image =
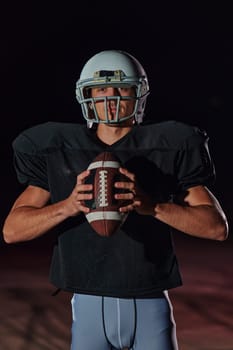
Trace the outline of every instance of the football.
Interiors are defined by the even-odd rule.
[[[119,172],[120,162],[114,154],[110,152],[103,152],[96,157],[90,164],[87,169],[91,171],[87,181],[87,182],[93,184],[93,199],[85,202],[90,209],[89,213],[85,214],[87,220],[92,227],[99,235],[107,237],[112,236],[122,224],[125,220],[127,216],[127,213],[120,213],[119,208],[124,205],[126,205],[126,201],[118,200],[114,198],[115,193],[120,191],[113,186],[116,181],[127,181],[127,178]]]

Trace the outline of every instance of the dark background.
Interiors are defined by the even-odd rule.
[[[132,2],[73,2],[12,2],[6,3],[1,10],[1,46],[0,50],[1,90],[1,177],[0,181],[1,205],[0,221],[4,219],[17,193],[21,190],[16,179],[12,164],[11,142],[18,133],[29,126],[49,120],[56,121],[71,121],[84,122],[81,114],[81,110],[75,98],[75,83],[84,64],[93,54],[105,49],[123,49],[136,56],[143,65],[148,75],[151,91],[146,109],[147,117],[156,121],[174,119],[197,125],[206,130],[210,138],[209,147],[216,166],[217,178],[214,190],[228,216],[231,224],[232,182],[231,154],[233,145],[231,128],[233,77],[233,33],[230,7],[221,2],[162,2],[163,4],[142,2],[137,4]]]
[[[208,1],[164,2],[103,1],[95,2],[85,1],[67,2],[19,1],[13,0],[1,5],[0,14],[0,99],[1,128],[0,147],[1,168],[0,173],[0,221],[1,227],[14,200],[22,189],[17,181],[13,167],[11,143],[18,133],[30,126],[47,121],[84,122],[80,107],[75,98],[75,83],[84,64],[94,54],[105,49],[123,49],[134,55],[143,64],[149,79],[151,91],[146,110],[146,118],[158,121],[174,119],[197,125],[206,130],[209,136],[209,147],[216,168],[217,178],[212,190],[219,200],[228,218],[230,230],[229,240],[220,242],[197,239],[177,233],[175,240],[185,286],[171,291],[174,300],[181,350],[233,350],[232,333],[232,243],[232,179],[233,175],[232,160],[233,139],[232,135],[233,45],[232,13],[229,3],[222,1]],[[7,246],[0,235],[0,302],[3,316],[0,325],[0,347],[4,350],[18,349],[23,350],[64,349],[69,347],[70,311],[70,296],[60,294],[56,299],[50,297],[53,287],[49,284],[48,275],[52,245],[51,237],[46,235],[33,241]]]

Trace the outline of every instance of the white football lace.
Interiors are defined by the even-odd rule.
[[[107,195],[107,175],[108,171],[106,170],[101,170],[99,173],[100,177],[99,182],[100,180],[100,190],[98,200],[99,207],[104,207],[108,206]]]

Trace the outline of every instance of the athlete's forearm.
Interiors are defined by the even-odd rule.
[[[46,207],[38,208],[27,206],[23,206],[13,209],[9,214],[5,221],[3,229],[3,237],[7,243],[13,243],[23,241],[31,240],[44,234],[66,219],[68,216],[65,210],[65,200],[57,203],[45,206]]]
[[[160,204],[157,204],[154,210],[155,212],[155,218],[167,224],[176,229],[192,236],[203,238],[218,240],[223,240],[227,238],[228,232],[228,226],[227,221],[224,214],[222,210],[210,205],[184,206],[172,203],[164,203]]]

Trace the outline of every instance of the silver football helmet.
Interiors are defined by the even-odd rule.
[[[126,52],[118,50],[106,50],[96,54],[87,61],[82,70],[79,79],[76,84],[76,97],[81,106],[83,115],[86,120],[89,127],[94,123],[118,124],[133,117],[138,124],[142,122],[143,119],[146,100],[149,93],[149,86],[146,73],[144,69],[137,59],[130,54]],[[135,87],[135,97],[109,96],[92,98],[90,94],[90,88],[101,86],[128,87]],[[120,99],[135,99],[134,111],[129,115],[119,118]],[[107,106],[108,100],[116,100],[117,112],[114,120],[108,118]],[[100,100],[105,103],[105,119],[101,121],[95,107],[95,102]]]

